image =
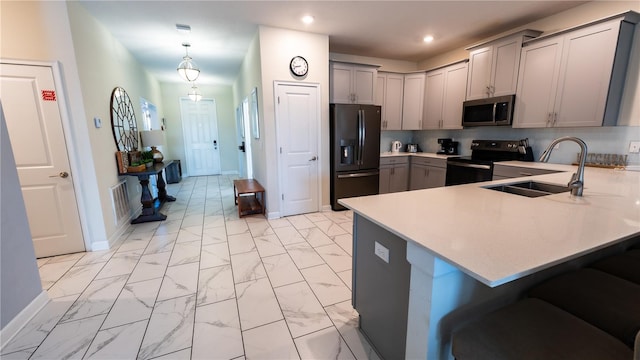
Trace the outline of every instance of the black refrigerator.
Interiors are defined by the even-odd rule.
[[[338,203],[338,199],[368,195],[379,194],[379,169],[380,147],[381,113],[381,107],[374,105],[340,104],[330,104],[330,133],[331,155],[330,161],[331,171],[330,193],[332,210],[346,210]]]

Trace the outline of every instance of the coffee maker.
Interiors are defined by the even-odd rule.
[[[440,138],[437,140],[441,148],[437,153],[437,154],[448,155],[457,155],[458,153],[458,147],[459,143],[449,138]]]

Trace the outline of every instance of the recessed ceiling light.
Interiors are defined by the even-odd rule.
[[[302,22],[306,24],[310,24],[314,22],[314,17],[309,15],[306,15],[301,18]]]
[[[435,38],[431,35],[428,35],[424,37],[423,40],[425,43],[429,43],[433,41],[434,39]]]

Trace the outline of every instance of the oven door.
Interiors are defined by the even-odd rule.
[[[449,186],[456,185],[479,182],[488,181],[492,181],[493,164],[488,162],[478,162],[457,160],[449,159],[447,162],[447,168],[445,186]]]

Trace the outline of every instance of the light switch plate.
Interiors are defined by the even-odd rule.
[[[96,128],[101,128],[102,124],[101,118],[98,117],[94,117],[94,124]]]
[[[376,241],[375,243],[374,241],[374,254],[387,263],[389,263],[389,249],[385,247]]]

